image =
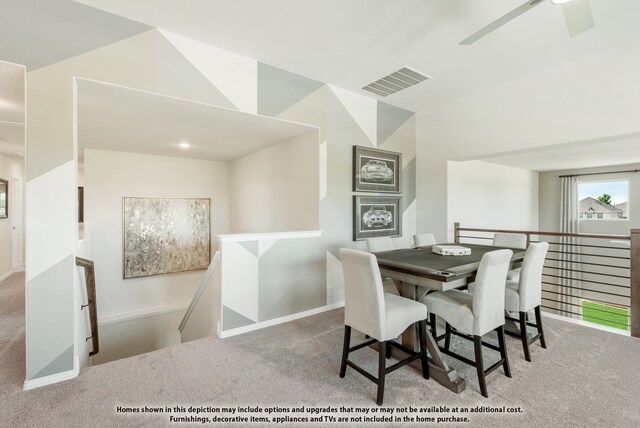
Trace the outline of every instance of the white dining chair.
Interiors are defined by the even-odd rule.
[[[366,238],[367,247],[368,251],[372,253],[384,251],[390,251],[395,249],[393,241],[390,237],[376,237],[372,238]],[[399,292],[395,284],[392,279],[386,277],[382,277],[384,291],[390,293],[399,295]]]
[[[539,339],[541,347],[546,349],[546,344],[542,322],[540,307],[541,303],[542,273],[545,259],[549,246],[547,242],[531,243],[526,252],[518,280],[507,280],[505,291],[505,309],[510,312],[519,312],[518,320],[510,317],[506,317],[513,321],[519,322],[520,334],[526,361],[531,361],[529,346]],[[535,327],[538,331],[530,340],[527,334],[527,326]],[[527,322],[527,315],[533,309],[535,314],[535,323]]]
[[[494,233],[494,236],[492,245],[498,247],[503,247],[517,249],[527,249],[527,237],[525,234],[509,233]],[[517,281],[519,277],[520,273],[520,268],[515,268],[517,269],[510,270],[507,275],[507,279]]]
[[[527,245],[527,237],[525,234],[509,233],[495,233],[494,236],[492,245],[494,246],[518,249],[525,249]]]
[[[389,251],[394,249],[393,241],[389,236],[382,237],[368,238],[366,240],[368,251],[372,253],[383,251]]]
[[[421,247],[435,245],[436,241],[435,237],[433,233],[420,233],[422,234],[417,234],[413,235],[414,245],[416,247]]]
[[[503,249],[486,253],[482,258],[476,274],[475,293],[471,294],[460,290],[439,291],[426,295],[422,300],[426,305],[430,313],[430,322],[434,340],[438,340],[436,328],[436,316],[443,318],[446,323],[445,346],[440,350],[444,353],[476,367],[480,389],[483,396],[488,397],[485,376],[502,365],[506,377],[511,377],[508,357],[504,339],[504,306],[506,274],[513,254],[511,250]],[[452,334],[474,341],[475,361],[470,360],[450,350],[450,338]],[[501,359],[485,370],[482,350],[483,346],[499,351]],[[481,341],[482,336],[494,330],[498,333],[498,347]]]
[[[417,359],[421,359],[423,377],[428,380],[429,372],[425,344],[427,310],[424,305],[413,300],[383,292],[382,283],[376,257],[371,253],[350,249],[340,249],[345,285],[345,325],[343,350],[339,377],[344,378],[348,365],[370,380],[377,384],[377,404],[381,405],[383,401],[385,376],[391,372]],[[350,353],[377,342],[379,349],[378,378],[375,377],[347,358]],[[420,348],[418,353],[392,340],[402,334],[406,328],[416,323],[418,324]],[[388,347],[394,347],[406,353],[408,357],[387,368],[386,361]],[[351,328],[358,330],[371,338],[371,339],[350,348]]]

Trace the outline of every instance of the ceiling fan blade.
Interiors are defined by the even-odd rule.
[[[570,37],[574,37],[583,32],[595,26],[589,0],[573,0],[573,1],[563,4],[562,7]]]
[[[459,43],[462,45],[470,45],[517,17],[543,2],[545,0],[528,0],[527,2],[506,14],[478,31]]]

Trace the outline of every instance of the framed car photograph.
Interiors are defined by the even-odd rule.
[[[360,146],[353,146],[353,191],[401,193],[400,181],[402,154],[400,153]]]
[[[373,237],[387,236],[394,237],[401,236],[401,222],[402,214],[400,211],[400,197],[385,196],[373,197],[357,195],[353,197],[353,217],[354,221],[353,228],[353,240],[355,241]]]

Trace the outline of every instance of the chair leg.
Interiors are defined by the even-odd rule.
[[[483,362],[481,336],[474,335],[474,340],[475,360],[477,372],[478,380],[480,388],[481,393],[484,397],[488,398],[488,396],[485,378],[484,366]]]
[[[445,343],[444,348],[447,350],[449,350],[450,346],[451,336],[451,327],[449,323],[446,323],[446,330]]]
[[[343,351],[341,363],[340,374],[339,373],[340,378],[344,378],[346,371],[347,364],[346,362],[348,358],[350,344],[351,330],[351,326],[345,325],[344,337],[343,346]]]
[[[425,337],[426,331],[426,320],[423,320],[418,323],[419,343],[421,359],[422,366],[423,378],[429,379],[429,367],[427,358]]]
[[[546,344],[543,327],[542,322],[541,311],[540,306],[538,306],[534,309],[535,313],[535,316],[536,320],[537,330],[540,335],[540,343],[542,347],[542,348],[547,349]]]
[[[377,382],[378,386],[377,393],[377,399],[376,403],[381,406],[383,402],[384,388],[385,382],[386,360],[386,348],[387,350],[386,342],[379,342],[379,359],[378,378]]]
[[[530,362],[532,361],[530,356],[529,345],[527,335],[527,324],[526,326],[527,319],[526,312],[520,311],[519,313],[520,329],[520,333],[526,361]]]
[[[501,326],[496,329],[498,336],[498,342],[500,350],[501,359],[503,359],[503,369],[506,376],[510,378],[512,377],[511,375],[509,362],[508,358],[507,351],[505,344],[505,339],[504,326]]]
[[[388,342],[385,342],[386,350],[386,360],[391,359],[391,346]]]
[[[437,337],[436,320],[436,316],[434,313],[430,313],[430,323],[432,334],[433,337],[437,344]]]

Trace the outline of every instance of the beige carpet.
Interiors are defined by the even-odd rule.
[[[24,284],[25,278],[24,273],[17,273],[0,282],[0,402],[2,402],[5,396],[20,390],[25,378],[25,291]],[[0,406],[0,427],[3,423],[1,416],[4,412]]]
[[[349,368],[345,380],[338,377],[343,327],[341,309],[224,340],[211,338],[89,368],[74,380],[26,392],[21,390],[24,371],[22,367],[9,367],[25,356],[20,346],[2,347],[0,409],[0,426],[32,426],[76,427],[83,426],[175,426],[166,414],[154,415],[117,413],[117,406],[132,407],[157,406],[166,407],[200,405],[218,407],[226,406],[335,407],[346,406],[375,407],[375,385]],[[469,381],[469,388],[458,396],[431,380],[423,380],[414,369],[406,367],[388,375],[385,396],[385,407],[423,407],[438,405],[451,407],[502,406],[521,407],[523,412],[517,415],[478,413],[467,414],[471,421],[466,426],[570,427],[577,426],[640,427],[640,341],[547,318],[548,350],[543,350],[537,344],[532,347],[533,364],[524,360],[519,341],[507,337],[513,378],[507,379],[500,369],[488,376],[489,400],[480,396],[473,370],[460,363],[452,362]],[[368,348],[356,353],[356,361],[373,370],[377,362],[376,353]],[[353,426],[426,426],[412,423],[357,424]],[[465,341],[456,340],[452,345],[468,353],[470,349]],[[330,425],[289,423],[282,426],[301,426]],[[21,327],[14,327],[23,340]],[[8,329],[2,326],[3,338]],[[240,423],[232,426],[244,426],[252,424]]]

